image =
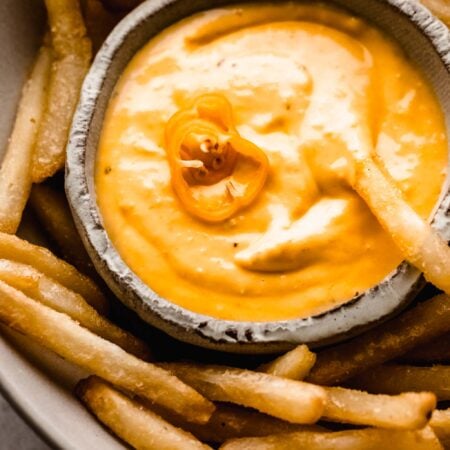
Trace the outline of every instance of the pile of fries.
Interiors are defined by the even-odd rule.
[[[72,222],[64,194],[47,183],[39,184],[63,168],[68,132],[83,80],[91,62],[92,55],[117,21],[140,1],[136,0],[86,0],[81,4],[76,0],[45,0],[48,11],[49,29],[23,91],[14,127],[0,172],[0,321],[88,371],[92,376],[78,383],[76,394],[97,419],[128,444],[137,449],[198,449],[219,448],[227,450],[292,449],[402,449],[406,450],[450,448],[450,409],[436,409],[437,402],[450,400],[450,366],[440,365],[450,361],[450,254],[447,245],[402,199],[399,193],[371,159],[357,160],[353,187],[367,203],[409,261],[423,271],[427,279],[446,292],[418,304],[400,316],[350,341],[326,349],[315,355],[304,344],[252,370],[193,362],[154,362],[149,345],[108,320],[109,303]],[[73,266],[41,247],[36,246],[15,236],[27,201],[61,253]],[[447,5],[436,0],[426,1],[446,21],[450,16]]]

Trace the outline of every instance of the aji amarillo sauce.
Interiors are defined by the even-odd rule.
[[[97,198],[108,234],[125,262],[139,277],[161,295],[190,310],[224,319],[262,321],[304,317],[331,309],[381,281],[401,262],[402,256],[366,206],[346,182],[352,171],[345,152],[361,150],[361,135],[369,136],[376,160],[397,185],[413,208],[426,219],[438,200],[446,176],[447,144],[443,115],[429,85],[394,42],[366,22],[322,5],[285,4],[247,5],[208,11],[183,20],[151,40],[131,61],[117,85],[109,105],[100,140],[96,170]],[[176,143],[173,114],[187,114],[190,120],[200,119],[192,112],[193,104],[208,93],[231,108],[228,125],[235,147],[222,146],[234,163],[209,174],[206,187],[194,177],[203,175],[202,159],[211,156],[194,143]],[[195,199],[204,192],[214,197],[225,186],[228,190],[227,210]],[[218,107],[216,117],[203,123],[215,130],[225,107]],[[239,183],[229,184],[230,177],[236,177]],[[243,204],[230,203],[240,197]]]

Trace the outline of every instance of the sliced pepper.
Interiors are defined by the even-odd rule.
[[[185,209],[195,217],[208,222],[221,222],[231,217],[243,208],[251,204],[263,188],[268,174],[269,164],[266,154],[256,145],[240,136],[233,123],[231,105],[223,95],[215,94],[206,94],[197,98],[190,107],[179,111],[171,117],[166,126],[166,147],[171,173],[171,180],[174,191]]]

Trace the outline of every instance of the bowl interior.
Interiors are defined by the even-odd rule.
[[[132,57],[148,40],[173,23],[202,10],[240,2],[233,0],[192,0],[188,2],[181,0],[152,0],[141,5],[118,25],[98,54],[85,83],[79,107],[75,118],[68,150],[66,188],[76,222],[88,250],[97,268],[116,295],[129,307],[135,310],[144,320],[177,338],[196,345],[234,352],[270,352],[282,350],[300,342],[323,345],[355,335],[379,321],[386,319],[406,306],[424,283],[417,270],[404,263],[382,283],[339,308],[311,318],[271,322],[237,322],[215,319],[188,311],[158,296],[127,267],[109,240],[97,206],[94,179],[95,156],[103,119],[111,93],[118,79]],[[430,15],[428,11],[414,1],[396,0],[332,0],[328,1],[370,21],[400,43],[406,53],[423,71],[434,89],[445,114],[447,130],[450,130],[450,37],[446,27]],[[450,232],[447,214],[449,199],[447,181],[434,214],[434,225],[449,240]]]

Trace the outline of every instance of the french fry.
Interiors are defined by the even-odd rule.
[[[374,395],[365,392],[337,387],[324,387],[327,397],[325,408],[322,418],[326,420],[359,425],[367,425],[384,428],[407,429],[415,429],[422,428],[426,425],[431,414],[436,405],[436,397],[431,393],[426,392],[420,393],[406,393],[398,396]],[[309,351],[307,346],[301,345],[270,363],[259,367],[259,370],[268,368],[273,370],[272,374],[281,377],[297,379],[298,373],[306,375],[314,364],[315,354]],[[301,369],[305,360],[306,360],[304,373]],[[300,366],[300,372],[296,371]]]
[[[29,78],[23,89],[13,129],[0,170],[0,232],[15,233],[21,220],[23,211],[27,202],[31,186],[31,162],[38,129],[44,109],[46,94],[46,87],[49,78],[52,59],[51,50],[44,45],[40,50]]]
[[[450,331],[450,301],[446,295],[439,295],[418,305],[387,323],[377,327],[356,338],[325,350],[318,354],[316,363],[307,378],[308,382],[324,385],[337,384],[369,369],[399,356],[417,346],[429,341]]]
[[[441,450],[442,446],[433,431],[428,427],[422,430],[408,431],[373,429],[352,430],[326,433],[317,432],[298,432],[287,434],[280,434],[257,438],[247,438],[232,440],[221,446],[219,450],[291,450],[295,449],[314,450],[379,450],[384,448],[391,450]]]
[[[98,276],[75,227],[68,204],[63,193],[42,184],[32,186],[30,198],[30,204],[40,223],[57,246],[66,261],[74,265],[78,270],[94,279]]]
[[[65,313],[84,327],[101,337],[112,342],[138,357],[145,360],[149,360],[151,355],[148,347],[144,342],[110,322],[102,316],[93,308],[78,294],[74,293],[30,266],[6,260],[0,259],[0,280],[23,292],[28,296],[59,312]]]
[[[72,119],[78,100],[82,83],[88,70],[91,58],[91,42],[87,36],[78,0],[45,0],[48,13],[54,57],[49,85],[49,93],[45,110],[38,132],[32,167],[32,176],[33,182],[40,182],[55,173],[63,167],[65,159],[65,148]]]
[[[426,392],[420,393],[406,393],[398,396],[374,395],[365,392],[337,387],[324,387],[327,397],[325,408],[322,418],[326,420],[359,425],[367,425],[384,428],[405,429],[416,429],[424,427],[427,423],[432,411],[436,405],[436,397],[431,393]],[[266,365],[260,366],[259,370],[268,368],[274,369],[273,375],[297,379],[297,368],[302,366],[302,361],[306,360],[307,371],[301,373],[307,375],[315,360],[315,354],[309,351],[308,346],[302,345]]]
[[[189,363],[165,363],[160,365],[170,371],[189,385],[211,400],[234,403],[253,408],[259,411],[290,422],[304,424],[315,423],[323,413],[326,396],[324,391],[321,387],[302,382],[285,379],[266,374],[231,367],[193,364]]]
[[[404,200],[400,191],[384,174],[372,158],[358,159],[354,158],[354,175],[351,181],[352,187],[366,203],[381,225],[389,234],[405,258],[423,273],[427,280],[446,293],[450,293],[450,249],[447,244],[431,226],[417,214],[411,206]]]
[[[0,280],[0,321],[17,331],[32,338],[45,347],[71,362],[90,372],[103,378],[111,383],[157,403],[186,417],[190,421],[204,423],[209,419],[214,409],[214,405],[167,371],[127,353],[116,345],[99,337],[79,325],[67,315],[57,312],[28,297]]]
[[[284,378],[299,380],[303,380],[308,374],[315,363],[316,359],[316,355],[312,352],[309,349],[306,345],[299,345],[299,346],[279,357],[273,361],[262,365],[257,370]]]
[[[323,416],[323,420],[360,425],[366,425],[383,428],[404,429],[420,429],[426,425],[436,404],[436,398],[434,394],[428,392],[412,393],[405,393],[397,396],[379,395],[373,395],[365,392],[337,387],[324,388],[327,394],[327,400]]]
[[[181,417],[154,405],[149,407],[166,420],[180,428],[187,430],[203,442],[222,443],[229,439],[243,437],[265,436],[270,434],[287,433],[297,431],[328,431],[324,428],[317,425],[302,425],[290,423],[247,408],[235,405],[223,403],[216,403],[216,408],[208,422],[204,424],[198,424],[190,423]],[[142,400],[145,406],[146,401]]]
[[[96,377],[91,377],[78,383],[76,390],[76,394],[96,417],[118,436],[135,448],[145,450],[206,450],[211,448],[197,440],[194,436],[172,425],[157,415],[149,409],[145,408],[139,403],[119,392]]]
[[[429,424],[438,438],[445,448],[450,448],[450,409],[445,410],[435,410],[433,413]]]
[[[108,302],[102,293],[92,280],[81,274],[73,267],[64,261],[57,258],[47,249],[32,244],[15,236],[0,232],[0,258],[6,259],[32,266],[44,274],[58,282],[67,288],[79,294],[93,307],[99,312],[105,315],[108,310]]]
[[[364,389],[370,392],[378,393],[395,394],[408,391],[431,391],[437,396],[438,400],[450,400],[450,366],[446,366],[438,365],[430,367],[421,367],[402,365],[393,365],[389,364],[378,367],[359,375],[348,382],[353,387]]]
[[[450,334],[446,334],[432,341],[415,348],[398,358],[402,361],[405,361],[415,363],[450,362]]]

